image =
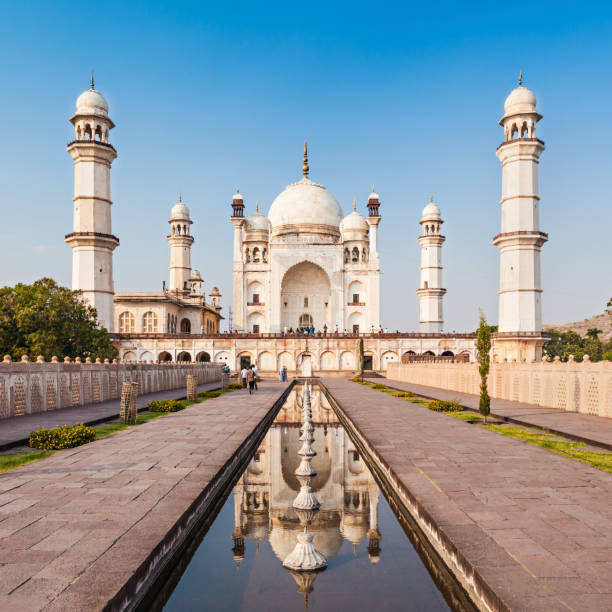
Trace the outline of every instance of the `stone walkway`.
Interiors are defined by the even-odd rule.
[[[600,447],[612,450],[612,419],[573,412],[569,412],[501,399],[491,398],[491,415],[521,425],[534,426]],[[385,379],[380,382],[394,388],[436,399],[447,400],[455,399],[464,407],[478,411],[479,397],[476,395],[402,382],[390,379]]]
[[[212,487],[220,487],[218,473],[228,465],[234,465],[237,449],[245,449],[245,440],[270,417],[269,411],[287,389],[288,383],[263,383],[253,396],[239,390],[77,448],[61,451],[51,457],[0,476],[0,610],[99,610],[120,591],[138,568],[149,567],[163,548],[174,545],[195,505],[205,502]]]
[[[120,399],[112,399],[104,402],[43,412],[8,418],[0,420],[0,452],[16,446],[27,445],[27,441],[31,432],[39,427],[52,428],[61,425],[71,425],[79,423],[90,424],[95,424],[119,417]],[[138,411],[144,410],[150,401],[165,399],[178,399],[186,397],[186,389],[182,387],[175,389],[141,395],[138,398]],[[220,388],[221,381],[203,384],[198,386],[198,392]]]
[[[367,444],[375,449],[374,456],[397,484],[402,496],[418,515],[420,524],[430,530],[448,553],[468,575],[472,574],[479,591],[486,594],[496,609],[540,611],[573,610],[581,612],[612,610],[612,475],[518,440],[514,440],[349,381],[338,379],[324,379],[324,383]]]

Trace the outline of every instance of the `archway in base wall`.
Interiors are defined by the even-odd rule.
[[[172,360],[172,356],[169,352],[165,351],[162,351],[158,356],[158,361],[161,362],[171,362]]]
[[[288,370],[295,370],[294,366],[293,359],[290,353],[285,351],[286,352],[281,352],[278,356],[278,367],[279,371],[282,367],[287,367]]]
[[[341,354],[340,361],[340,370],[356,370],[356,360],[354,354],[348,351],[346,351]]]
[[[236,368],[240,371],[243,367],[247,367],[255,362],[254,357],[250,352],[242,352],[237,355],[237,359]]]
[[[140,361],[143,361],[148,362],[153,360],[153,354],[149,351],[145,351],[141,354],[140,359]]]
[[[186,351],[181,351],[177,356],[177,362],[191,362],[192,360],[190,353]]]
[[[393,351],[387,351],[381,355],[380,370],[386,370],[388,363],[394,363],[398,361],[398,354]]]
[[[268,351],[264,351],[258,355],[258,366],[260,370],[273,371],[275,370],[275,361],[274,357],[272,353]]]
[[[228,353],[224,352],[220,352],[216,354],[215,358],[215,362],[217,363],[221,363],[228,364],[230,357]]]
[[[449,350],[446,350],[441,353],[441,356],[448,356],[453,357],[454,355],[454,353],[453,352]]]
[[[211,358],[209,353],[205,351],[200,351],[196,356],[196,361],[199,362],[210,362]]]
[[[312,325],[318,330],[322,330],[325,325],[331,330],[332,324],[330,316],[331,310],[331,285],[329,277],[323,268],[309,261],[303,261],[289,268],[282,279],[280,300],[281,324],[281,329],[300,327],[300,317],[306,320],[305,315],[312,317]]]
[[[321,354],[320,361],[320,369],[328,371],[337,370],[337,362],[335,353],[330,351],[326,351]]]
[[[136,360],[136,354],[132,351],[126,351],[123,355],[123,360],[127,362],[135,362]]]

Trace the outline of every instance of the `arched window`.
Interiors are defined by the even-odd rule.
[[[517,138],[518,138],[518,128],[516,124],[513,124],[511,130],[511,139],[513,140]]]
[[[268,261],[268,255],[267,248],[264,247],[262,253],[262,257],[263,263],[267,263]]]
[[[359,251],[358,247],[354,247],[352,250],[352,262],[358,262],[359,260]]]
[[[253,262],[255,263],[259,263],[260,261],[260,251],[259,247],[254,247],[253,252]]]
[[[151,311],[147,311],[143,316],[143,333],[158,333],[158,318],[156,314]]]
[[[350,253],[348,248],[345,248],[344,253],[344,262],[345,264],[349,263],[350,257]]]
[[[119,333],[134,333],[135,329],[135,318],[133,313],[127,311],[122,313],[119,317]]]
[[[92,138],[92,130],[90,124],[86,124],[86,126],[84,132],[84,139],[87,140],[91,140]]]
[[[250,261],[251,261],[249,248],[245,248],[245,263],[250,263]]]
[[[302,328],[311,328],[313,325],[313,319],[311,315],[307,313],[305,313],[300,316],[299,321],[299,327]]]
[[[102,138],[102,130],[100,126],[98,125],[95,130],[95,140],[99,142],[101,142]]]
[[[428,282],[426,279],[424,282],[424,288],[427,289],[428,289]]]
[[[183,333],[191,333],[191,323],[189,319],[185,318],[183,318],[180,323],[180,331]]]
[[[528,129],[527,122],[523,123],[521,130],[521,138],[527,138],[529,130]]]
[[[80,126],[78,126],[76,132],[77,140],[81,140],[82,136],[82,131]]]

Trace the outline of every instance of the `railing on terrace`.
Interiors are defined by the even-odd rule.
[[[470,361],[469,354],[463,354],[449,356],[422,354],[406,354],[402,355],[401,362],[402,364],[415,363],[467,363]]]
[[[184,333],[113,333],[109,336],[115,340],[144,339],[223,339],[308,339],[316,338],[337,339],[353,338],[355,339],[368,338],[400,339],[404,338],[417,339],[445,338],[454,339],[476,339],[476,333],[408,333],[404,332],[382,333],[350,333],[316,332],[312,334],[294,333],[260,333],[242,332],[203,334]]]

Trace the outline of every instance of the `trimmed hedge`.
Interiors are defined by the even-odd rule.
[[[41,428],[30,433],[28,443],[31,448],[35,448],[43,450],[59,450],[79,446],[95,440],[96,436],[96,432],[94,428],[80,424],[70,426],[66,425],[56,427],[52,429],[45,429]]]
[[[154,412],[160,412],[167,413],[176,412],[182,410],[186,407],[186,402],[181,400],[155,400],[150,402],[147,407],[149,411]]]
[[[463,407],[455,400],[450,401],[436,400],[432,400],[426,404],[426,407],[433,411],[444,412],[459,412],[463,411]]]
[[[231,382],[233,383],[229,383],[227,387],[229,391],[230,390],[235,390],[242,389],[242,383],[240,382]]]

